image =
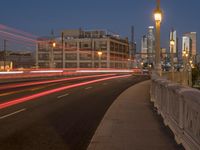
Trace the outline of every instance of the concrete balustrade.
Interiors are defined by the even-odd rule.
[[[166,79],[152,77],[151,89],[150,92],[151,96],[151,100],[154,104],[154,105],[157,109],[158,112],[162,117],[166,126],[167,126],[171,129],[175,136],[175,139],[178,144],[182,144],[185,148],[187,150],[200,150],[200,91],[195,89],[180,85],[181,84],[175,83],[174,83]]]

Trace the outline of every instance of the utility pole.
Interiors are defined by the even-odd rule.
[[[65,67],[65,45],[64,36],[64,32],[62,32],[62,64],[63,70]]]
[[[6,45],[7,47],[6,43],[7,45],[7,40],[4,39],[3,43],[4,47],[3,45],[4,49],[3,61],[4,63],[4,72],[6,69]]]

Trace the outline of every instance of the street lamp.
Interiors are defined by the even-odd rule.
[[[55,64],[54,63],[54,49],[56,46],[56,42],[50,42],[51,51],[50,56],[50,68],[54,68]]]
[[[156,27],[156,43],[155,41],[156,49],[155,64],[155,68],[158,75],[161,76],[162,74],[161,64],[160,59],[160,27],[162,20],[162,18],[163,14],[161,9],[160,8],[160,0],[157,0],[157,6],[155,10],[154,11],[154,16]]]
[[[56,43],[54,41],[52,45],[53,47],[54,49],[56,47]]]
[[[182,54],[184,65],[184,80],[183,84],[187,85],[192,86],[192,71],[191,73],[192,69],[191,71],[191,66],[188,61],[188,58],[189,56],[187,48],[185,50],[185,46]]]
[[[172,39],[170,41],[171,53],[170,51],[171,59],[171,73],[172,77],[171,75],[172,82],[174,79],[174,49],[175,41],[173,40],[173,36],[172,34]]]
[[[97,52],[99,59],[99,68],[101,68],[101,58],[103,53],[101,52],[103,51],[99,51]]]

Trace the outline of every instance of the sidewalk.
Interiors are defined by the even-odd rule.
[[[140,83],[131,87],[121,94],[112,105],[106,113],[90,143],[88,150],[174,150],[183,149],[175,144],[174,137],[170,133],[168,129],[164,125],[161,119],[154,110],[153,106],[150,102],[149,90],[150,88],[150,81],[146,81],[141,83]]]

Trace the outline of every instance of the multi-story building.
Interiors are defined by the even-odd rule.
[[[189,55],[190,59],[193,59],[195,62],[195,60],[197,53],[197,36],[196,32],[187,32],[189,33],[185,33],[182,38],[182,51],[185,50],[186,50],[186,51]]]
[[[193,58],[197,53],[197,33],[195,32],[187,32],[189,33],[185,33],[184,36],[189,37],[191,41],[191,45],[190,54]]]
[[[145,34],[142,38],[141,43],[141,56],[142,60],[147,61],[148,56],[147,53],[148,55],[147,51],[148,47],[147,40],[148,42],[147,37]]]
[[[0,51],[0,54],[3,54],[1,55],[0,56],[0,61],[4,62],[6,59],[6,63],[10,66],[9,64],[13,63],[12,64],[12,67],[10,67],[15,69],[18,68],[31,68],[35,66],[35,57],[32,51],[14,51],[8,50],[7,50],[5,55],[4,52],[5,51]]]
[[[154,64],[155,58],[155,38],[154,27],[153,26],[149,26],[148,29],[147,37],[148,41],[147,40],[148,47],[147,45],[148,49],[147,48],[148,55],[148,60],[149,64]]]
[[[43,68],[128,68],[129,50],[129,44],[128,39],[123,39],[118,36],[120,35],[111,34],[106,31],[102,30],[96,30],[86,31],[79,29],[81,30],[66,30],[62,32],[62,36],[56,39],[50,38],[42,39],[38,39],[38,46],[36,52],[36,63],[38,67]]]
[[[191,38],[187,36],[183,36],[182,39],[182,52],[185,51],[186,51],[186,53],[191,55],[192,47],[192,43]]]
[[[145,61],[149,64],[154,64],[155,58],[154,60],[155,56],[155,39],[154,28],[153,26],[149,26],[148,29],[148,30],[147,34],[142,37],[141,44],[141,56],[144,61],[145,58]]]
[[[170,46],[170,53],[176,54],[173,56],[178,57],[178,39],[176,30],[172,30],[170,33],[170,40],[173,40],[174,42],[173,48],[171,44]]]

